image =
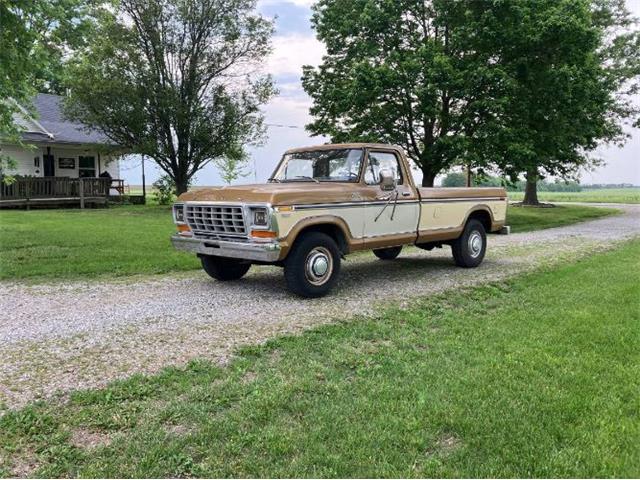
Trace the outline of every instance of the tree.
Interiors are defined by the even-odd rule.
[[[442,182],[442,187],[465,187],[467,182],[466,174],[458,172],[449,172],[445,177]]]
[[[571,178],[582,168],[597,165],[599,161],[589,155],[601,142],[624,141],[622,122],[637,115],[638,110],[631,102],[631,95],[638,91],[637,77],[640,73],[638,51],[640,40],[633,21],[621,0],[502,0],[498,2],[476,2],[477,16],[483,25],[477,39],[479,48],[494,52],[496,63],[503,72],[503,91],[495,115],[502,120],[488,135],[492,145],[485,152],[503,172],[514,180],[522,173],[526,174],[524,205],[538,205],[537,186],[539,180],[549,175]]]
[[[482,157],[474,152],[475,144],[472,140],[483,124],[491,120],[490,98],[495,98],[493,91],[499,84],[500,72],[490,62],[490,52],[478,50],[471,44],[476,20],[465,2],[410,0],[383,1],[379,0],[320,0],[314,7],[312,22],[318,37],[326,46],[327,54],[318,68],[304,67],[303,87],[313,100],[311,112],[315,120],[307,127],[312,133],[330,135],[334,141],[378,141],[401,145],[423,173],[423,186],[433,186],[435,175],[451,166]]]
[[[274,94],[271,78],[255,73],[261,62],[269,52],[273,24],[254,12],[256,0],[122,0],[116,13],[103,13],[90,44],[78,54],[70,66],[69,86],[72,90],[65,109],[70,116],[104,132],[114,143],[150,157],[174,180],[178,195],[186,190],[190,179],[210,162],[229,157],[237,158],[244,150],[245,144],[256,141],[264,135],[260,106]]]
[[[247,157],[245,153],[241,151],[239,151],[235,154],[231,151],[227,156],[214,160],[214,163],[218,170],[222,179],[223,179],[225,183],[229,184],[241,177],[246,177],[249,173],[244,170],[247,165]]]
[[[63,75],[62,60],[71,45],[80,42],[90,21],[93,8],[85,0],[40,0],[36,1],[14,0],[1,0],[0,5],[0,137],[11,142],[20,143],[20,127],[14,123],[14,115],[24,108],[29,109],[32,96],[39,91],[59,91],[60,77]],[[0,152],[0,174],[14,166],[12,159]]]

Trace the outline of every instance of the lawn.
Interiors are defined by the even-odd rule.
[[[0,212],[0,278],[60,278],[89,277],[99,275],[117,276],[137,274],[150,274],[192,269],[200,267],[196,257],[175,251],[171,246],[169,238],[174,229],[170,207],[150,206],[120,206],[107,209],[67,210],[6,210]]]
[[[579,192],[538,192],[539,200],[546,202],[575,202],[598,203],[617,203],[640,204],[640,187],[634,187],[632,188],[604,189],[586,189]],[[508,194],[510,201],[521,201],[524,196],[524,192],[509,192]]]
[[[637,477],[640,473],[640,355],[640,269],[640,241],[636,240],[608,253],[596,254],[579,262],[502,283],[427,298],[405,310],[390,308],[374,318],[361,318],[316,329],[299,336],[276,339],[261,347],[247,347],[226,369],[196,361],[184,370],[169,369],[153,377],[133,377],[104,389],[74,393],[68,402],[44,402],[0,417],[0,475],[17,471],[48,477],[486,477]]]
[[[604,208],[576,205],[558,205],[553,208],[538,208],[515,206],[509,206],[507,217],[507,225],[511,225],[513,233],[537,230],[568,225],[619,213],[619,210],[612,208]]]
[[[170,244],[169,237],[174,231],[170,208],[158,206],[119,206],[107,209],[65,210],[0,211],[0,279],[66,279],[101,276],[113,277],[140,274],[155,274],[200,268],[195,255],[175,251]],[[579,206],[564,206],[554,209],[538,209],[510,208],[508,221],[512,226],[514,232],[564,225],[615,213],[616,210]]]

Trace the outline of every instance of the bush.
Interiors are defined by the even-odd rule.
[[[154,195],[155,199],[159,205],[168,205],[172,203],[175,197],[175,183],[169,175],[164,175],[152,184],[155,189]]]

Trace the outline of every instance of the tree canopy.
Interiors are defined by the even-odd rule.
[[[313,99],[311,133],[329,135],[336,141],[352,140],[380,141],[400,144],[423,172],[423,185],[432,185],[435,175],[454,165],[472,165],[482,174],[486,168],[495,168],[512,177],[528,172],[535,183],[539,174],[567,176],[593,161],[586,155],[601,142],[622,140],[622,121],[638,113],[628,99],[635,91],[638,72],[638,34],[622,0],[499,0],[450,2],[445,0],[353,0],[320,0],[314,7],[313,25],[328,51],[319,68],[305,67],[302,84]]]
[[[484,160],[515,180],[520,173],[527,173],[528,187],[524,203],[537,204],[536,185],[539,178],[550,175],[566,178],[577,173],[582,168],[599,163],[588,154],[602,142],[624,141],[623,122],[636,116],[638,111],[631,102],[631,95],[637,92],[638,58],[638,32],[628,29],[634,25],[623,3],[617,0],[507,0],[499,2],[479,2],[479,16],[483,27],[478,36],[480,48],[492,51],[504,75],[501,101],[496,104],[496,116],[501,121],[488,131]]]
[[[72,90],[65,109],[69,115],[103,131],[115,143],[152,158],[175,182],[177,193],[184,193],[191,178],[208,163],[227,158],[236,161],[245,156],[245,145],[259,140],[264,132],[260,107],[274,94],[271,77],[257,73],[260,63],[269,52],[273,24],[254,12],[256,0],[121,0],[117,11],[103,14],[89,44],[81,50],[70,67],[69,84]]]
[[[435,175],[459,161],[470,146],[468,140],[487,110],[483,105],[497,82],[492,81],[493,70],[487,67],[487,53],[468,49],[467,33],[471,27],[464,3],[443,1],[428,2],[413,0],[379,1],[371,0],[320,0],[314,7],[313,24],[319,39],[326,44],[327,54],[319,68],[304,67],[303,86],[314,101],[311,112],[315,119],[308,127],[312,133],[330,135],[334,141],[354,140],[387,142],[401,145],[423,173],[423,185],[432,186]]]

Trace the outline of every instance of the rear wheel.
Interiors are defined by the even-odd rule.
[[[486,233],[483,224],[479,221],[475,219],[471,219],[466,224],[461,236],[452,243],[451,247],[455,263],[464,268],[473,268],[479,266],[485,256],[486,248]]]
[[[340,252],[334,240],[329,236],[320,232],[303,233],[296,241],[285,261],[284,272],[286,282],[289,290],[304,297],[318,297],[326,295],[336,282],[340,269]]]
[[[229,258],[206,255],[200,256],[202,266],[205,272],[211,277],[220,281],[228,281],[240,279],[247,273],[251,266],[251,264],[240,260]]]
[[[375,256],[382,260],[392,260],[396,258],[401,252],[403,246],[397,246],[395,247],[384,248],[372,250]]]

